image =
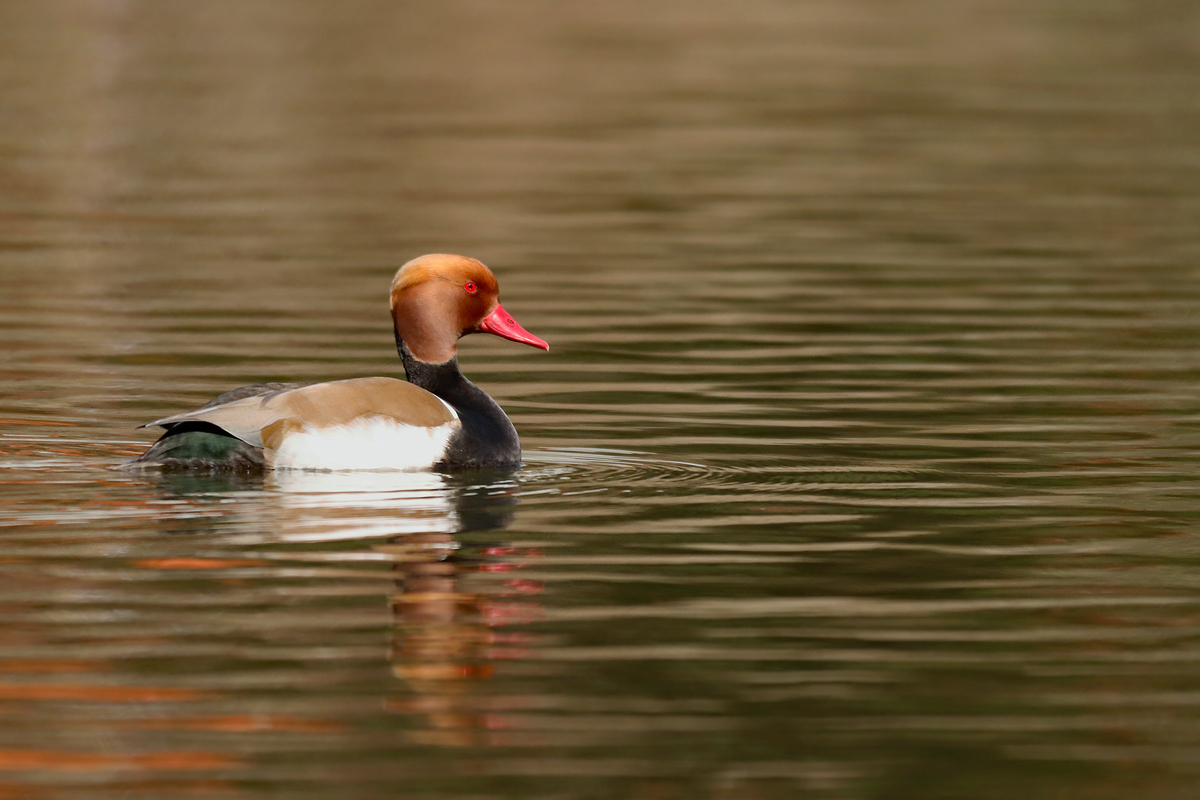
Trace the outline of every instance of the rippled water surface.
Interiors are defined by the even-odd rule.
[[[1200,16],[1188,3],[774,2],[561,3],[49,0],[0,8],[0,798],[896,798],[1194,798],[1200,774],[1200,414]],[[549,354],[484,336],[462,343],[463,369],[507,408],[523,437],[527,464],[517,473],[195,476],[117,471],[153,438],[135,427],[248,382],[398,374],[385,298],[392,271],[411,256],[441,250],[478,256],[499,273],[506,307],[553,346]]]

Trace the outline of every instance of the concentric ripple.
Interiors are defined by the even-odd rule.
[[[703,464],[661,458],[645,452],[605,448],[570,447],[566,448],[541,448],[523,453],[524,468],[521,473],[522,484],[535,485],[546,481],[614,482],[704,482],[714,471]]]

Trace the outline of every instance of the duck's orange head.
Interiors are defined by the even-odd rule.
[[[485,332],[546,350],[550,347],[545,341],[523,329],[500,304],[498,284],[490,269],[477,260],[459,255],[430,254],[413,259],[399,269],[391,285],[391,309],[396,333],[414,357],[425,362],[442,363],[455,357],[457,339],[470,333]]]

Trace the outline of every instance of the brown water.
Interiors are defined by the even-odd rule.
[[[1191,3],[674,1],[588,3],[43,0],[0,8],[0,798],[967,798],[1194,798],[1200,774],[1200,413],[1200,14]],[[152,440],[134,427],[247,382],[397,374],[385,298],[391,272],[410,256],[462,251],[494,266],[516,318],[553,344],[548,354],[483,336],[463,343],[463,368],[506,407],[525,440],[526,468],[508,476],[281,474],[257,480],[133,475],[113,469]]]

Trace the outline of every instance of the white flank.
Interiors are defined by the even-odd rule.
[[[419,470],[428,468],[441,459],[451,436],[459,427],[453,423],[432,428],[402,424],[390,419],[373,417],[357,419],[345,425],[326,428],[301,430],[286,436],[275,453],[273,466],[277,469],[337,471],[358,470]]]

